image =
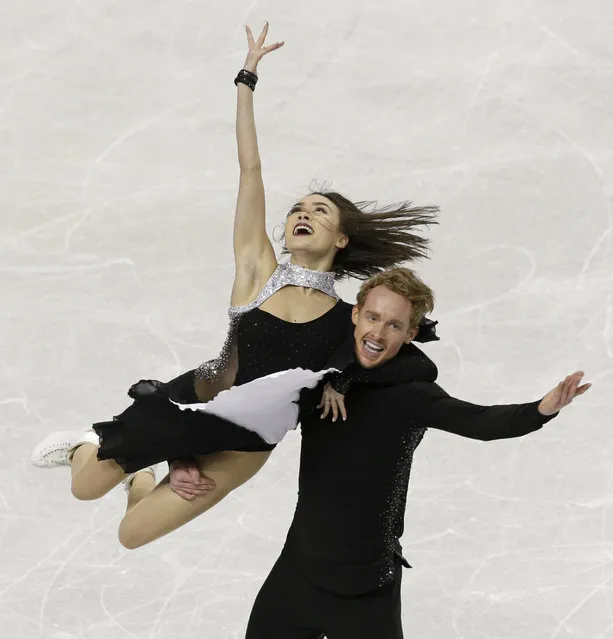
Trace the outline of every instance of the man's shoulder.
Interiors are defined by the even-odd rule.
[[[400,400],[413,400],[419,398],[432,398],[446,396],[445,392],[439,385],[434,382],[424,381],[401,381],[388,388],[390,395]]]

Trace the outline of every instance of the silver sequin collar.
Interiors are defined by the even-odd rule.
[[[248,304],[237,306],[230,306],[229,311],[230,317],[236,317],[244,314],[255,308],[260,306],[277,291],[286,286],[296,286],[316,289],[336,299],[340,298],[334,287],[334,276],[332,272],[315,271],[289,262],[279,265],[256,298]]]

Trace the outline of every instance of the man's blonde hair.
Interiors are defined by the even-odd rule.
[[[411,269],[397,267],[375,274],[363,283],[357,295],[357,306],[361,310],[370,291],[376,287],[383,286],[409,300],[412,305],[410,328],[416,328],[426,314],[432,312],[434,305],[434,293]]]

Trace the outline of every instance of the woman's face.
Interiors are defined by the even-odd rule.
[[[332,201],[321,195],[315,194],[305,197],[293,207],[288,215],[285,226],[285,244],[288,251],[292,254],[296,251],[313,253],[319,255],[333,254],[347,244],[347,236],[340,231],[340,213],[338,208]]]

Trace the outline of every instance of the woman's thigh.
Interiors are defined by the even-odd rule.
[[[201,471],[207,476],[215,481],[216,487],[207,495],[199,495],[192,500],[185,500],[172,491],[167,477],[148,495],[132,508],[125,516],[120,525],[119,534],[120,541],[125,547],[133,549],[151,542],[177,529],[213,507],[232,491],[253,477],[262,467],[270,455],[270,451],[262,452],[248,452],[224,451],[219,453],[200,457],[198,461]]]

